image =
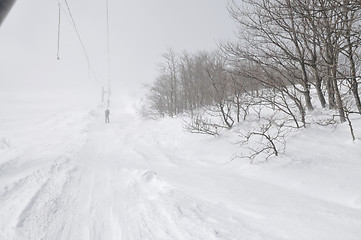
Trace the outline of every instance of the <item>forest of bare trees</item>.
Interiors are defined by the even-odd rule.
[[[309,115],[317,109],[328,112],[334,123],[348,122],[354,140],[350,115],[361,115],[361,107],[359,90],[361,65],[361,54],[361,2],[354,0],[231,0],[228,5],[230,15],[238,26],[237,42],[220,43],[219,49],[211,52],[203,51],[192,53],[185,51],[180,54],[171,49],[163,55],[164,59],[160,66],[158,78],[148,86],[147,107],[146,114],[153,116],[172,116],[185,113],[190,114],[193,120],[185,127],[192,132],[218,135],[222,129],[231,129],[235,123],[245,121],[248,116],[258,116],[258,120],[266,118],[274,123],[278,131],[286,126],[296,129],[307,127]],[[257,134],[255,129],[249,133],[246,138]]]

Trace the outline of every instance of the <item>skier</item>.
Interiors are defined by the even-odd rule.
[[[105,112],[105,123],[109,123],[110,110],[108,109],[106,109]]]

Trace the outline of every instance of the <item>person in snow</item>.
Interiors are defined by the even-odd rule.
[[[105,123],[109,123],[110,122],[109,118],[110,114],[110,110],[108,109],[106,109],[105,112]]]

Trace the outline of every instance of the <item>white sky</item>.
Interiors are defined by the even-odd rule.
[[[111,78],[113,86],[118,85],[129,92],[136,91],[143,83],[152,81],[156,75],[156,66],[161,60],[161,54],[170,48],[179,51],[185,50],[192,51],[214,49],[219,42],[234,39],[234,24],[228,14],[226,7],[227,0],[109,0],[110,10],[110,40],[111,62]],[[18,0],[0,28],[0,89],[8,91],[22,91],[30,93],[54,94],[63,90],[71,92],[81,89],[92,89],[98,92],[100,88],[94,79],[88,79],[88,68],[79,42],[67,16],[62,12],[60,61],[56,61],[58,13],[57,0]],[[105,0],[68,0],[72,12],[96,73],[101,82],[106,82],[107,76],[106,31],[106,21]],[[66,10],[65,0],[61,0],[62,6]]]

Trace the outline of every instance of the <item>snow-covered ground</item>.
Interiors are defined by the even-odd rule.
[[[352,143],[346,123],[336,128],[313,125],[291,136],[285,154],[266,163],[251,163],[244,159],[230,160],[234,154],[240,154],[241,148],[234,143],[236,132],[225,133],[218,137],[191,134],[183,131],[181,118],[170,119],[144,120],[137,113],[137,103],[130,98],[113,99],[110,124],[104,124],[103,107],[55,107],[47,102],[19,100],[1,101],[0,126],[0,240],[70,239],[79,240],[87,239],[160,240],[210,240],[214,239],[231,240],[287,240],[359,240],[361,235],[361,144],[359,139]],[[355,120],[356,136],[361,137],[361,120]]]

